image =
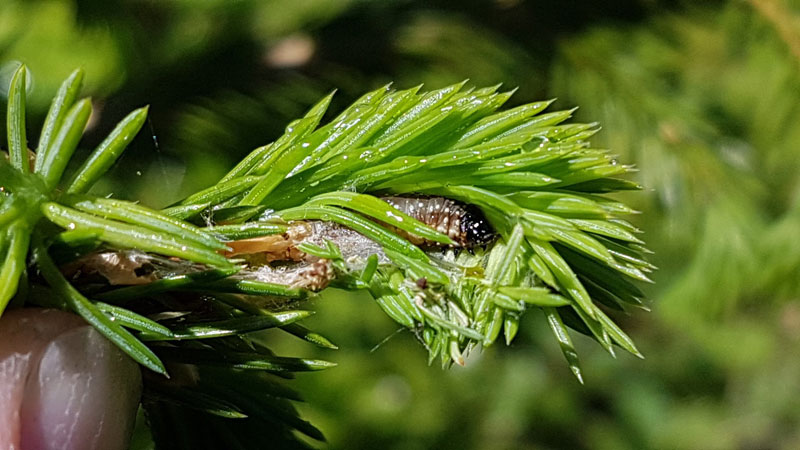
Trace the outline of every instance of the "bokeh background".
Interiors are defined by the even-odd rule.
[[[158,208],[210,184],[253,148],[277,137],[285,125],[325,93],[338,88],[334,112],[362,93],[391,81],[401,88],[424,83],[431,89],[468,78],[475,85],[519,87],[510,104],[557,97],[555,108],[578,106],[576,121],[600,121],[604,130],[592,140],[639,167],[636,177],[647,189],[624,198],[643,213],[633,220],[644,231],[659,270],[647,288],[653,312],[633,314],[622,322],[647,357],[644,361],[622,354],[616,361],[587,339],[577,338],[587,384],[574,381],[540,314],[529,313],[512,348],[490,348],[470,358],[467,367],[444,371],[426,364],[426,353],[409,333],[404,333],[365,296],[331,292],[316,300],[313,326],[341,346],[339,351],[323,351],[289,337],[275,343],[281,353],[325,358],[340,363],[334,371],[302,376],[294,383],[305,395],[304,415],[324,431],[333,449],[800,449],[800,3],[796,0],[683,1],[651,0],[566,1],[256,0],[0,0],[0,93],[20,61],[31,69],[29,121],[36,130],[60,81],[75,67],[84,66],[96,111],[81,150],[87,152],[129,109],[150,103],[150,121],[101,188]],[[136,448],[148,448],[146,429],[139,431]]]

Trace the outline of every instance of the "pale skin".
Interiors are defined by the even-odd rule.
[[[6,311],[0,319],[0,450],[98,449],[107,450],[124,449],[128,446],[141,393],[141,373],[138,365],[79,317],[66,312],[36,308],[25,308]]]

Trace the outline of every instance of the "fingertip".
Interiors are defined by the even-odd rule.
[[[59,335],[51,342],[44,351],[40,362],[27,383],[21,410],[21,448],[80,450],[84,449],[121,450],[127,448],[132,430],[141,392],[141,374],[137,364],[124,354],[91,326],[82,326]]]

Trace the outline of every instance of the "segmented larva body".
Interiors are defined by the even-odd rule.
[[[453,200],[442,197],[411,197],[392,196],[381,198],[397,209],[424,223],[455,241],[458,247],[469,248],[485,245],[491,242],[495,237],[494,231],[479,208]],[[414,244],[436,246],[440,245],[410,234],[397,230]]]
[[[244,260],[246,268],[233,277],[250,279],[318,291],[327,286],[335,275],[331,262],[304,253],[298,246],[304,242],[323,245],[328,239],[338,245],[346,261],[365,261],[370,254],[377,254],[381,263],[389,262],[380,245],[357,232],[330,222],[316,221],[293,222],[284,233],[226,242],[230,249],[225,256]],[[496,234],[478,207],[442,197],[410,197],[392,196],[381,198],[397,209],[450,237],[458,248],[471,248],[492,243]],[[131,285],[148,284],[165,276],[195,272],[205,269],[192,263],[131,250],[102,250],[93,252],[62,268],[70,278],[98,274],[102,276],[112,285]],[[394,227],[395,232],[417,245],[432,247],[443,247],[440,243],[429,241]],[[273,262],[290,263],[273,266]]]

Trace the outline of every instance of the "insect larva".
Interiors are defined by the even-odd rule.
[[[397,209],[437,230],[451,238],[459,247],[468,248],[485,245],[493,241],[496,234],[479,208],[453,200],[442,197],[410,197],[392,196],[381,198]],[[434,246],[441,245],[401,231],[396,230],[399,234],[403,234],[411,242],[418,245]]]
[[[243,260],[246,268],[234,276],[321,291],[336,276],[329,261],[307,255],[298,248],[301,243],[306,242],[322,246],[329,240],[338,246],[350,270],[360,270],[370,255],[376,254],[380,263],[389,262],[380,245],[357,232],[333,223],[317,221],[291,223],[284,233],[226,242],[231,249],[225,256]],[[496,236],[484,215],[477,207],[442,197],[410,197],[392,196],[381,198],[397,209],[450,237],[459,248],[472,248],[490,243]],[[61,269],[71,277],[100,274],[112,285],[125,285],[146,284],[165,276],[204,270],[193,263],[151,255],[134,250],[109,250],[91,253]],[[398,229],[393,230],[415,244],[430,247],[438,247],[442,245]],[[427,284],[427,280],[419,279],[418,286],[423,290]]]

